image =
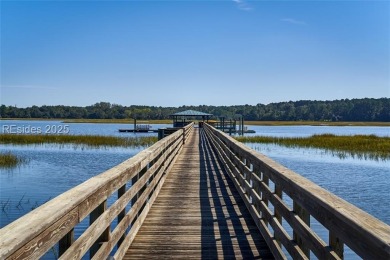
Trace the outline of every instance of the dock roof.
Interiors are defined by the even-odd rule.
[[[172,114],[169,116],[212,116],[212,114],[202,112],[193,110],[185,110],[187,111],[183,111]]]

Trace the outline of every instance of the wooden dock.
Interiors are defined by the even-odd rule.
[[[252,259],[274,259],[265,241],[256,226],[240,196],[207,140],[202,130],[195,129],[180,154],[165,183],[132,244],[123,259],[165,259],[169,258],[186,259],[190,258],[197,259],[216,259],[220,258],[231,259],[239,258]]]
[[[95,260],[110,259],[238,259],[343,259],[345,246],[354,252],[357,258],[390,260],[390,226],[269,158],[255,151],[206,123],[199,129],[192,123],[174,131],[164,133],[158,142],[118,165],[65,192],[15,221],[0,230],[0,259],[38,259],[53,252],[58,252],[58,259],[62,260],[87,258]],[[310,226],[311,219],[318,221],[322,226],[321,234],[328,235],[325,239],[320,236],[317,229]],[[89,223],[78,235],[74,232],[86,219]]]
[[[158,129],[145,129],[147,130],[143,129],[119,129],[118,131],[122,133],[125,132],[141,133],[157,133],[158,131]]]

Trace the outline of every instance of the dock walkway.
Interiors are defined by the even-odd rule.
[[[335,259],[352,258],[390,260],[390,226],[289,169],[206,123],[200,129],[191,124],[163,133],[159,141],[123,162],[65,192],[22,217],[0,229],[0,259],[39,259],[58,251],[58,260],[79,259],[240,259]]]
[[[170,172],[158,196],[132,244],[128,250],[124,259],[178,258],[183,259],[193,258],[198,259],[215,259],[219,258],[230,259],[274,259],[269,249],[241,198],[227,174],[225,173],[221,164],[205,136],[202,129],[195,129],[184,146],[174,166]]]

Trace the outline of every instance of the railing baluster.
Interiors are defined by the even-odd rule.
[[[59,256],[60,256],[73,244],[74,240],[74,229],[71,229],[59,242]]]
[[[98,238],[90,249],[90,258],[92,258],[99,249],[101,245],[101,243],[109,241],[110,233],[110,227],[107,227],[100,237]],[[105,200],[105,201],[92,211],[90,215],[90,225],[95,221],[96,221],[101,214],[107,209],[107,200]]]
[[[260,184],[258,180],[259,179],[253,178],[253,188],[254,190],[258,195],[262,200],[262,193],[260,188]],[[260,217],[263,218],[261,210],[260,202],[259,200],[255,200],[254,203],[255,208]],[[261,178],[261,173],[260,169],[258,169],[254,164],[253,168],[253,172],[260,180]]]
[[[246,176],[246,180],[250,185],[251,183],[251,175],[250,173],[246,173],[245,178]],[[251,164],[249,160],[247,158],[246,160],[246,164],[245,164],[248,169],[251,170]],[[250,193],[249,189],[247,192],[248,196]]]
[[[274,213],[275,217],[279,222],[281,226],[282,224],[282,215],[280,211],[277,206],[274,205]],[[275,184],[275,190],[274,195],[278,196],[282,201],[282,189],[279,184]],[[277,235],[275,233],[275,239],[278,240],[278,241],[280,245],[280,241]]]
[[[126,192],[126,184],[124,185],[118,189],[118,199],[123,196]],[[119,224],[125,216],[126,212],[126,208],[124,208],[118,215],[117,220]],[[125,237],[125,232],[121,237],[118,242],[118,247],[122,243]]]
[[[300,218],[303,222],[307,224],[307,226],[310,226],[310,216],[306,210],[302,207],[295,201],[293,203],[293,210]],[[302,238],[294,231],[293,232],[293,238],[304,253],[309,259],[310,257],[310,251],[307,247],[303,242]]]
[[[344,253],[344,244],[333,232],[329,232],[329,244],[334,252],[342,259],[343,259]]]
[[[265,175],[264,170],[262,173],[263,179],[263,183],[267,186],[269,187],[269,177]],[[262,196],[261,194],[262,200],[263,200],[265,205],[268,207],[269,205],[268,200],[262,191]],[[264,220],[265,224],[268,225],[268,221],[266,220]]]

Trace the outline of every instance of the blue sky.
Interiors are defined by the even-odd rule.
[[[1,103],[21,107],[36,105],[69,105],[86,106],[102,101],[124,105],[153,105],[157,106],[253,104],[305,99],[322,100],[369,97],[373,98],[390,97],[390,1],[384,1],[216,1],[1,1]]]

